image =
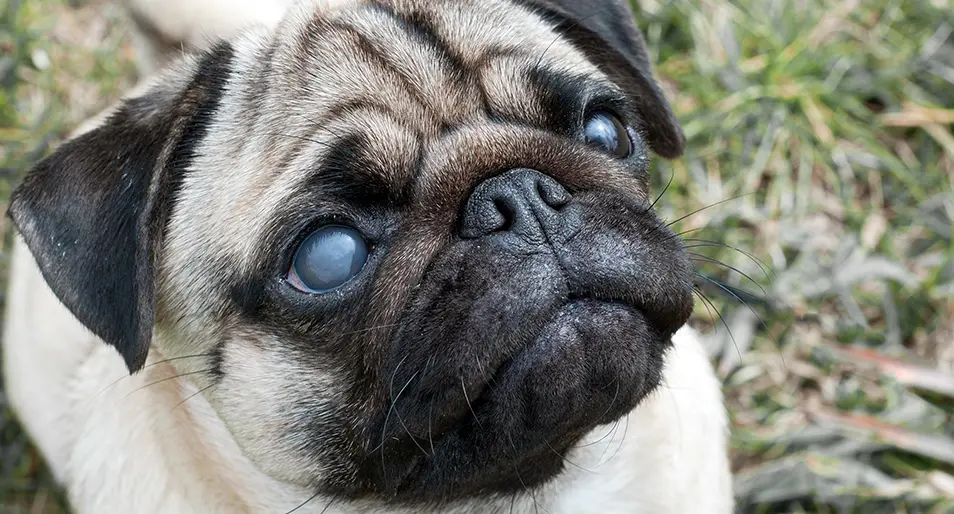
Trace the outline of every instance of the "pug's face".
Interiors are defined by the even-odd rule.
[[[624,3],[511,0],[380,0],[347,2],[333,9],[301,2],[274,32],[252,32],[179,64],[142,97],[130,100],[101,127],[67,143],[33,170],[15,196],[10,212],[55,293],[82,322],[122,354],[132,372],[140,370],[152,345],[202,389],[249,458],[275,478],[347,498],[371,497],[409,504],[444,502],[479,495],[503,494],[542,484],[562,471],[565,457],[588,431],[623,417],[658,385],[670,336],[687,320],[691,306],[691,269],[676,236],[653,214],[649,189],[650,151],[672,158],[682,152],[682,134],[651,75],[641,40]]]

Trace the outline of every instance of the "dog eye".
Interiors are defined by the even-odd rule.
[[[345,284],[360,272],[368,258],[368,246],[362,235],[356,230],[341,226],[327,226],[317,230],[308,236],[298,248],[286,278],[291,285],[304,292],[311,293],[327,293]]]
[[[629,156],[632,151],[633,144],[626,128],[618,117],[606,111],[601,111],[592,115],[586,123],[584,130],[585,141],[589,145],[601,148],[621,159]]]

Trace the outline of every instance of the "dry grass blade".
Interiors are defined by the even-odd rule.
[[[846,347],[834,347],[829,350],[838,358],[856,365],[873,368],[883,374],[891,377],[904,385],[954,398],[954,375],[940,370],[910,363],[872,350],[845,346]]]
[[[954,466],[954,439],[942,435],[918,433],[895,425],[890,425],[872,416],[842,413],[829,410],[813,410],[808,413],[812,419],[817,422],[831,425],[850,432],[857,436],[892,445],[903,450]]]
[[[900,111],[884,114],[878,117],[882,125],[890,127],[921,127],[936,124],[954,124],[954,109],[931,108],[909,103],[905,103]]]

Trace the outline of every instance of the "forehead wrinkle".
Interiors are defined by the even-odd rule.
[[[376,173],[382,179],[395,191],[404,191],[411,182],[416,171],[415,164],[420,158],[422,136],[406,126],[401,120],[381,111],[363,110],[353,111],[348,121],[356,127],[367,140],[366,157],[377,164],[376,169],[363,171]]]
[[[371,163],[371,167],[346,166],[340,171],[352,174],[385,184],[396,198],[401,192],[407,189],[412,180],[421,151],[421,135],[412,128],[407,126],[402,119],[394,116],[389,112],[370,108],[356,107],[355,109],[342,114],[339,118],[325,126],[324,130],[332,134],[337,142],[348,136],[358,136],[362,142],[362,161]],[[290,186],[291,189],[300,188],[301,181],[307,181],[312,173],[302,173],[297,186]],[[321,161],[322,157],[311,158],[311,168]],[[323,155],[328,153],[326,148]],[[315,171],[320,174],[323,170]],[[295,181],[294,175],[290,180]]]
[[[436,41],[444,52],[452,56],[454,65],[475,82],[475,91],[487,114],[504,111],[514,118],[541,124],[543,117],[539,87],[526,79],[526,70],[540,68],[573,75],[589,75],[600,81],[608,79],[574,45],[554,29],[553,24],[527,9],[509,2],[494,0],[455,0],[447,2],[419,2],[415,0],[376,0],[376,3],[388,3],[417,26],[423,25],[430,38]]]
[[[364,10],[351,12],[337,20],[359,34],[368,45],[368,50],[377,54],[397,74],[405,80],[404,84],[416,99],[447,124],[465,116],[480,113],[480,107],[473,85],[467,78],[456,57],[450,54],[446,46],[432,34],[425,20],[411,19],[395,11],[383,3],[369,3]]]
[[[422,119],[418,112],[424,107],[409,97],[392,70],[383,69],[377,59],[360,48],[361,43],[352,31],[336,27],[323,17],[316,16],[304,27],[297,38],[287,38],[275,57],[274,72],[266,78],[269,82],[268,95],[271,99],[271,124],[286,127],[288,113],[306,113],[314,119],[318,119],[338,105],[347,103],[376,102],[391,106],[395,109],[405,109],[409,119]]]
[[[617,85],[600,72],[587,73],[588,70],[577,70],[566,67],[557,67],[546,64],[534,65],[515,55],[503,55],[490,60],[482,70],[481,85],[486,94],[488,104],[497,116],[511,122],[549,130],[566,135],[582,130],[581,119],[586,109],[597,99],[602,101],[625,104],[626,97]]]
[[[542,105],[539,91],[527,80],[526,67],[521,65],[525,55],[505,54],[491,57],[480,69],[480,84],[490,110],[496,114],[512,119],[524,119],[531,122],[539,123],[543,121]]]
[[[452,46],[454,53],[470,65],[478,64],[488,53],[504,51],[532,52],[537,49],[541,50],[558,36],[544,20],[512,2],[500,0],[446,0],[434,2],[425,2],[417,8],[425,11],[432,22],[434,31],[441,40]],[[398,1],[403,4],[421,4],[412,0]]]
[[[279,123],[284,111],[297,102],[320,118],[318,111],[347,97],[355,103],[366,102],[371,98],[406,109],[426,108],[431,115],[408,112],[407,119],[432,123],[444,130],[467,117],[476,118],[484,115],[489,103],[487,90],[482,83],[480,67],[495,56],[509,52],[525,55],[528,62],[534,59],[526,48],[546,54],[546,62],[555,67],[568,59],[570,69],[586,66],[588,61],[561,39],[544,20],[519,7],[506,2],[488,0],[484,3],[461,0],[456,3],[375,0],[372,4],[358,3],[347,9],[315,14],[300,31],[293,48],[277,58],[287,63],[277,69],[273,79],[286,93],[272,96],[276,99],[275,122]],[[525,110],[531,87],[511,83],[508,88],[494,87],[506,94],[506,102],[512,108]],[[406,37],[409,27],[420,28],[431,36],[424,40]],[[475,37],[462,43],[459,39],[469,35]],[[469,68],[460,69],[469,57]],[[393,15],[384,14],[390,10],[401,11]]]
[[[374,41],[358,30],[341,23],[333,23],[331,27],[350,43],[355,56],[364,61],[381,77],[391,86],[399,90],[393,100],[397,102],[413,102],[423,107],[434,116],[440,113],[439,109],[435,111],[433,103],[429,99],[427,94],[414,84],[416,77],[409,75],[407,67],[392,61],[378,48]]]
[[[456,55],[473,67],[480,67],[487,57],[497,54],[526,55],[528,65],[532,63],[536,66],[545,65],[568,72],[600,74],[599,69],[589,61],[577,47],[556,29],[556,23],[543,18],[529,8],[510,1],[500,0],[445,0],[441,2],[426,2],[418,9],[427,9],[434,22],[434,30],[442,41],[446,41]],[[398,3],[418,4],[415,0],[392,0]]]

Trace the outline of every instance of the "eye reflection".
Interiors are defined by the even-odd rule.
[[[611,113],[604,111],[599,111],[591,116],[587,121],[584,130],[585,142],[590,145],[601,148],[618,158],[628,157],[632,153],[633,144],[626,128],[620,119]]]

